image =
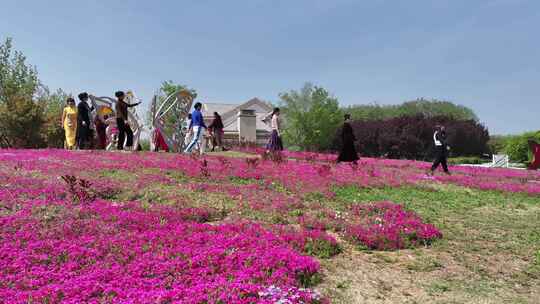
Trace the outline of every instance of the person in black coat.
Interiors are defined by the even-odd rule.
[[[216,147],[222,148],[222,152],[228,150],[223,146],[224,126],[220,115],[216,112],[214,112],[214,118],[211,124],[208,126],[208,130],[209,130],[212,136],[212,152],[214,152]]]
[[[78,117],[77,138],[77,142],[79,149],[84,149],[89,148],[90,144],[91,135],[92,135],[90,125],[91,120],[90,118],[90,114],[92,110],[87,102],[89,98],[87,93],[85,92],[78,95],[80,101],[77,107],[78,111],[77,119]]]
[[[435,131],[433,137],[435,148],[435,158],[431,169],[428,173],[429,175],[433,175],[435,170],[441,165],[445,173],[449,175],[450,174],[448,169],[447,162],[448,152],[449,148],[447,142],[446,130],[444,126],[436,126]]]
[[[341,140],[342,138],[342,148],[339,155],[337,162],[353,162],[355,165],[359,159],[355,146],[356,139],[352,128],[350,124],[350,114],[345,114],[344,118],[345,120],[342,129]]]

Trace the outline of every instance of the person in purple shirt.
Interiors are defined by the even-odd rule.
[[[201,103],[197,102],[194,107],[194,110],[191,115],[192,117],[191,122],[189,128],[192,132],[193,136],[190,142],[184,151],[184,153],[191,153],[196,144],[198,143],[200,148],[200,153],[203,154],[204,152],[204,143],[202,143],[203,134],[207,128],[204,121],[203,116],[201,111],[202,105]]]

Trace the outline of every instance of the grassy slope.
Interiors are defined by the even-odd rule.
[[[540,298],[540,258],[537,253],[540,248],[540,199],[517,194],[509,195],[503,193],[479,191],[450,186],[427,186],[423,188],[409,188],[362,189],[354,188],[340,189],[337,194],[342,203],[390,200],[404,204],[408,208],[416,211],[443,231],[444,239],[431,247],[397,252],[360,252],[348,247],[344,254],[324,263],[329,277],[324,287],[335,297],[337,303],[388,303],[393,302],[416,303],[537,303]]]

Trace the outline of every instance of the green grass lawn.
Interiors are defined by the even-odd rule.
[[[443,240],[434,243],[431,247],[395,252],[363,252],[350,247],[340,256],[325,262],[329,273],[325,288],[337,298],[337,303],[360,303],[360,299],[368,303],[400,302],[405,303],[540,303],[540,199],[524,195],[471,190],[453,186],[415,187],[371,189],[345,188],[336,190],[340,204],[386,200],[402,203],[409,209],[418,212],[428,221],[435,224],[444,234]]]

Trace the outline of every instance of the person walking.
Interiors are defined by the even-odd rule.
[[[217,147],[221,148],[222,152],[227,150],[223,147],[223,143],[224,127],[220,114],[216,112],[214,112],[214,118],[212,122],[209,126],[208,128],[212,136],[212,152],[214,152],[216,147]]]
[[[350,125],[351,118],[350,114],[344,114],[344,122],[341,133],[342,147],[340,153],[338,157],[337,162],[351,162],[356,165],[359,159],[358,154],[355,147],[355,142],[356,140],[351,124]]]
[[[184,146],[187,147],[191,141],[192,139],[193,134],[192,125],[192,115],[193,114],[189,113],[185,123],[184,130],[185,137],[184,138]]]
[[[281,137],[281,125],[279,115],[280,117],[280,109],[275,107],[271,114],[271,128],[272,130],[271,135],[269,141],[267,145],[267,152],[271,152],[282,151],[283,149],[283,143]]]
[[[90,147],[90,141],[92,133],[91,128],[90,121],[91,123],[90,114],[92,109],[87,102],[89,98],[88,93],[84,92],[77,95],[80,101],[77,107],[78,111],[77,136],[77,144],[80,149],[86,149]]]
[[[133,132],[130,127],[128,123],[128,108],[137,106],[141,102],[133,104],[127,104],[124,99],[125,99],[125,93],[122,91],[117,91],[115,94],[117,101],[115,106],[116,114],[116,119],[118,131],[118,137],[117,150],[124,150],[124,142],[126,147],[133,147]]]
[[[199,102],[197,102],[194,107],[194,111],[191,114],[192,119],[188,130],[192,130],[192,137],[191,141],[188,145],[184,151],[184,153],[191,153],[196,144],[200,145],[199,146],[200,154],[204,154],[204,144],[202,141],[204,133],[207,128],[205,124],[201,110],[203,105]]]
[[[77,123],[78,118],[77,112],[77,108],[75,105],[75,100],[71,97],[66,100],[66,106],[63,110],[62,119],[62,125],[65,132],[65,148],[71,150],[76,147]]]
[[[107,149],[106,148],[107,144],[107,140],[106,131],[107,125],[105,121],[108,119],[107,115],[102,116],[99,112],[95,118],[94,124],[95,124],[98,142],[97,148],[101,150]]]
[[[427,173],[432,176],[436,170],[441,164],[443,169],[446,174],[451,175],[448,169],[447,160],[448,152],[449,148],[447,142],[446,130],[444,126],[436,126],[435,131],[433,135],[433,139],[435,148],[435,158],[431,170]]]

